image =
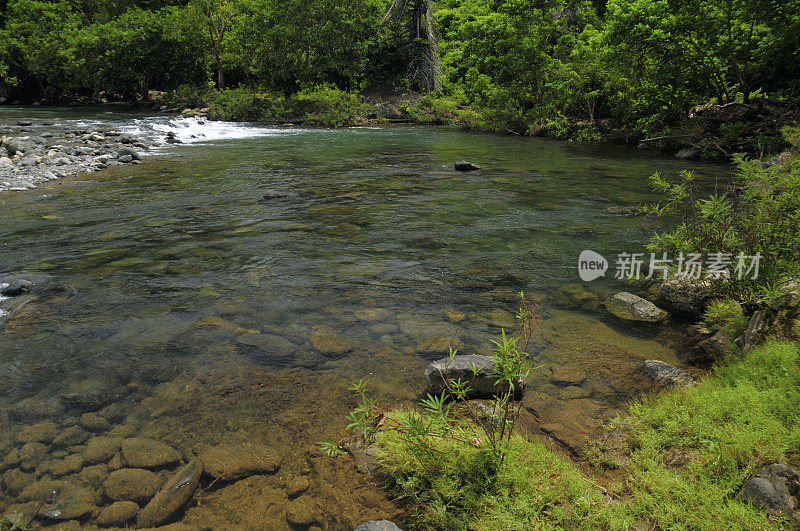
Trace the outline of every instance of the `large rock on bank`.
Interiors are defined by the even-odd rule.
[[[800,292],[792,291],[782,296],[765,308],[754,313],[749,322],[746,330],[742,337],[737,340],[737,344],[746,350],[751,348],[771,338],[797,341],[800,337]]]
[[[628,321],[653,323],[663,321],[668,318],[669,314],[656,306],[651,302],[628,292],[620,292],[605,300],[604,305],[609,313],[622,320]]]
[[[775,463],[760,470],[747,480],[737,495],[737,499],[746,503],[750,503],[755,507],[763,510],[769,514],[791,516],[795,526],[800,526],[800,511],[798,510],[800,502],[800,472],[781,463]]]
[[[703,314],[711,298],[709,281],[678,278],[672,278],[654,286],[655,300],[658,304],[663,306],[672,311],[693,316],[699,316]]]
[[[644,362],[642,368],[643,372],[647,374],[655,382],[665,388],[680,387],[691,385],[694,381],[690,375],[685,371],[660,360],[655,360],[651,359]]]
[[[466,382],[471,382],[469,397],[477,398],[482,397],[490,397],[508,389],[497,385],[497,378],[498,374],[495,368],[495,362],[491,356],[481,355],[457,355],[452,358],[448,357],[429,363],[425,374],[428,392],[434,395],[440,395],[447,387],[447,382],[458,380],[459,378]],[[524,391],[524,383],[521,379],[514,383],[515,394],[520,397]]]

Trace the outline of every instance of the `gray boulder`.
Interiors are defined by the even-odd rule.
[[[507,386],[498,387],[494,360],[491,356],[481,355],[458,355],[452,358],[448,357],[433,362],[428,365],[425,374],[428,392],[434,395],[440,395],[446,388],[446,382],[458,380],[459,378],[466,382],[470,382],[471,391],[468,396],[473,398],[490,397],[507,390]],[[524,393],[524,383],[521,379],[514,383],[515,395],[520,396]]]
[[[132,160],[140,160],[141,157],[133,148],[125,146],[121,146],[117,151],[117,158],[118,160],[123,157],[130,156]]]
[[[747,480],[737,495],[737,499],[746,503],[750,503],[755,507],[773,515],[791,515],[796,522],[800,522],[800,514],[798,510],[800,491],[800,472],[781,463],[774,463],[760,470]]]
[[[678,387],[682,387],[693,384],[693,378],[685,371],[660,360],[655,360],[651,359],[644,362],[642,368],[643,372],[651,378],[658,384],[665,388]]]
[[[656,302],[672,311],[693,316],[702,315],[711,298],[709,281],[677,278],[672,278],[654,286]]]
[[[653,323],[663,321],[668,318],[669,314],[659,308],[649,301],[628,292],[622,292],[616,294],[604,301],[604,305],[611,314],[620,319],[628,321],[643,322],[648,322]]]
[[[399,527],[392,522],[384,519],[385,520],[370,521],[362,524],[357,527],[354,531],[403,531]]]
[[[8,297],[18,296],[29,292],[33,287],[33,283],[23,279],[12,279],[7,282],[8,285],[0,289],[0,295]]]
[[[754,313],[749,322],[745,333],[737,340],[737,344],[746,350],[752,348],[770,338],[796,340],[800,338],[800,291],[792,291],[777,299],[768,307]]]
[[[29,141],[15,138],[9,138],[4,141],[3,146],[8,154],[12,156],[19,152],[25,153],[29,151],[32,151],[35,147],[33,143]]]

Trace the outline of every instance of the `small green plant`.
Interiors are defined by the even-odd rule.
[[[361,437],[365,444],[371,444],[374,440],[377,419],[378,415],[381,411],[378,407],[376,401],[368,396],[368,392],[365,379],[361,379],[358,383],[349,389],[355,393],[358,399],[358,404],[356,408],[348,414],[349,423],[346,430],[354,431]]]
[[[330,457],[334,458],[345,453],[340,446],[338,442],[331,439],[318,442],[317,444],[323,452]]]
[[[732,339],[740,336],[744,331],[747,325],[747,319],[741,306],[738,302],[730,299],[715,299],[710,303],[701,320],[701,325],[708,331],[712,333],[721,331],[727,336]]]

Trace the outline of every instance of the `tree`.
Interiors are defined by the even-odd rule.
[[[438,50],[438,42],[435,30],[431,4],[430,0],[393,0],[381,24],[386,25],[393,21],[399,26],[405,23],[405,27],[410,46],[408,65],[408,75],[412,85],[431,92],[439,88],[441,73]]]
[[[224,48],[225,34],[231,24],[241,12],[240,8],[231,1],[225,0],[198,0],[197,4],[202,11],[205,17],[212,47],[214,53],[217,70],[217,88],[221,90],[225,88],[222,59]]]

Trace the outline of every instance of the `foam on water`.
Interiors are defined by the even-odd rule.
[[[187,117],[166,118],[161,116],[133,120],[130,125],[121,127],[121,131],[135,136],[144,137],[152,144],[158,146],[168,145],[166,141],[167,133],[173,133],[175,138],[183,144],[261,137],[297,135],[309,130],[305,129],[258,126],[253,124],[219,121],[212,121],[201,118]]]

